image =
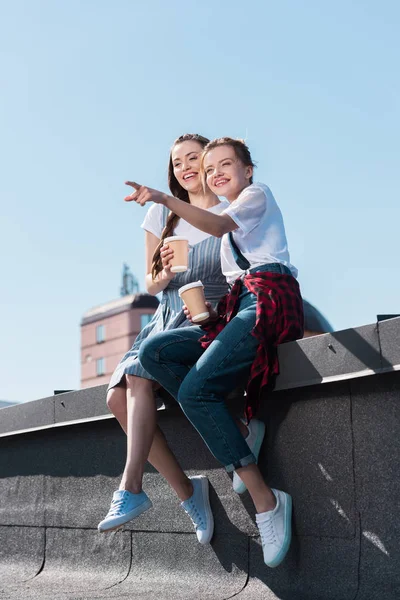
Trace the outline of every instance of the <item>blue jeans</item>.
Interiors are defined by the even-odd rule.
[[[222,463],[228,472],[256,462],[235,421],[228,411],[224,398],[229,392],[238,387],[246,385],[256,353],[258,342],[251,332],[255,326],[256,314],[256,297],[243,286],[237,315],[228,324],[205,351],[198,342],[205,332],[198,326],[166,331],[148,338],[141,346],[139,352],[139,359],[144,368],[177,400],[186,416],[199,433],[216,459]]]

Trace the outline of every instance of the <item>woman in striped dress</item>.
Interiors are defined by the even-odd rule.
[[[202,477],[187,478],[170,449],[162,432],[156,423],[156,403],[155,392],[159,384],[144,370],[138,359],[139,347],[148,337],[165,330],[187,327],[190,323],[183,312],[178,290],[182,285],[198,280],[203,282],[207,301],[214,305],[227,291],[226,279],[221,272],[220,255],[220,240],[195,228],[160,205],[154,204],[149,210],[142,225],[146,233],[146,290],[153,295],[162,293],[160,304],[152,319],[137,337],[131,349],[121,360],[111,378],[107,395],[107,404],[127,435],[127,459],[119,489],[114,493],[109,512],[97,528],[102,532],[114,530],[150,506],[149,502],[142,490],[142,479],[146,459],[167,479],[181,501],[184,509],[195,519],[190,510],[193,496],[201,492]],[[196,134],[186,134],[176,140],[171,150],[168,177],[170,190],[173,196],[218,215],[226,207],[208,188],[204,191],[199,174],[201,153],[208,140]],[[169,265],[173,252],[162,240],[172,235],[180,235],[189,238],[189,267],[187,272],[172,274]],[[195,523],[198,541],[207,543],[201,523]],[[143,502],[138,513],[138,494],[143,494]],[[136,501],[129,511],[132,498]]]

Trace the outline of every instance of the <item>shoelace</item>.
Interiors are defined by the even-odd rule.
[[[189,516],[195,528],[204,529],[205,529],[205,524],[201,515],[197,507],[193,501],[192,502],[191,500],[189,508],[185,508],[185,510]]]
[[[273,521],[271,517],[261,523],[258,523],[262,544],[268,544],[276,541],[274,528],[273,527]]]
[[[124,507],[125,503],[125,498],[123,497],[116,500],[113,499],[111,503],[110,509],[107,516],[118,516],[121,512]]]

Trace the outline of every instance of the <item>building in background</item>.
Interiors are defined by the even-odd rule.
[[[91,309],[84,314],[81,323],[81,389],[108,383],[110,377],[121,358],[131,347],[137,335],[151,319],[159,303],[157,298],[146,293],[140,293],[138,284],[126,265],[124,265],[121,292],[121,297]]]

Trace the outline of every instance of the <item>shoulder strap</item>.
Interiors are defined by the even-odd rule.
[[[250,268],[250,263],[244,256],[241,252],[236,243],[234,240],[232,232],[229,232],[228,237],[233,256],[236,262],[240,269],[244,270],[244,271]]]
[[[169,215],[169,209],[164,205],[162,205],[162,219],[163,229],[166,225],[167,219]]]

